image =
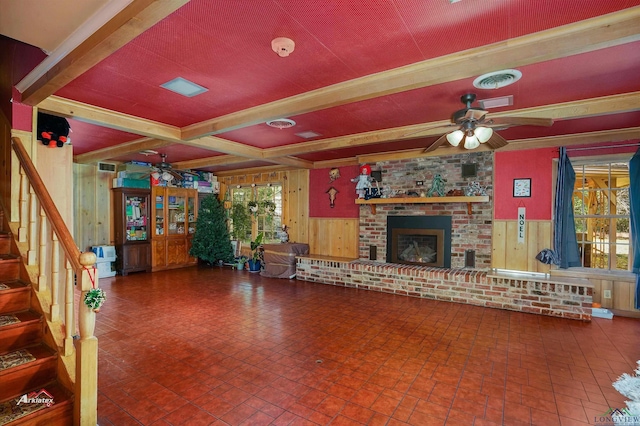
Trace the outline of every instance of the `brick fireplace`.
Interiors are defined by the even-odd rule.
[[[369,260],[372,252],[376,253],[376,263],[392,262],[389,252],[390,243],[387,233],[388,219],[400,218],[411,220],[412,217],[421,218],[451,218],[449,264],[440,267],[453,268],[463,268],[465,264],[465,253],[473,252],[476,269],[488,270],[491,266],[492,208],[491,201],[487,203],[477,203],[472,205],[472,214],[468,215],[466,203],[408,204],[378,204],[374,215],[370,206],[364,205],[360,206],[359,255],[360,260]],[[445,190],[463,189],[472,181],[476,181],[487,189],[487,193],[491,198],[492,188],[493,154],[489,152],[477,152],[459,155],[379,162],[372,165],[373,170],[380,170],[382,175],[381,187],[388,195],[392,190],[400,193],[417,192],[426,192],[430,187],[433,176],[439,173],[446,181]],[[462,178],[462,164],[476,163],[478,172],[476,177]],[[424,186],[416,186],[416,182],[424,182]]]

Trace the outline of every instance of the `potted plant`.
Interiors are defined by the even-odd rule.
[[[235,267],[239,270],[243,270],[247,261],[247,257],[245,256],[241,256],[235,259]]]
[[[250,201],[247,203],[247,207],[251,213],[252,214],[255,216],[257,215],[259,208],[258,202],[256,201]]]
[[[249,261],[249,270],[252,272],[256,272],[260,271],[261,267],[260,254],[260,248],[264,235],[261,231],[257,236],[255,240],[251,241],[250,246],[252,253],[252,257]]]
[[[273,215],[274,214],[276,209],[276,203],[270,200],[263,200],[261,203],[262,210],[263,210],[265,214],[269,215]]]

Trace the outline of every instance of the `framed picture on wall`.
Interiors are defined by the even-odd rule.
[[[514,179],[513,188],[513,197],[531,197],[531,178],[518,178]]]

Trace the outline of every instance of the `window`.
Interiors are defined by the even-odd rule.
[[[283,200],[282,195],[282,185],[278,184],[259,185],[261,186],[233,188],[230,195],[232,203],[231,218],[230,224],[232,235],[244,242],[248,242],[255,239],[260,232],[264,232],[263,243],[279,242],[278,233],[281,229]],[[256,205],[258,210],[254,213],[250,213],[249,202]]]
[[[616,160],[608,161],[599,160],[572,161],[576,175],[576,180],[573,199],[577,238],[583,266],[593,268],[613,270],[630,270],[629,260],[630,256],[630,233],[629,220],[630,216],[629,203],[629,177],[628,162]]]
[[[278,233],[281,229],[282,219],[282,185],[271,185],[256,187],[256,200],[261,207],[256,218],[257,224],[257,233],[264,232],[263,242],[279,242]]]

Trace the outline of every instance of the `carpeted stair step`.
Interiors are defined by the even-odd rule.
[[[11,280],[0,280],[0,315],[13,312],[27,310],[30,308],[31,287],[26,283],[17,279],[13,279]]]
[[[23,426],[66,426],[72,424],[73,418],[73,398],[70,393],[56,382],[52,382],[40,387],[33,388],[21,395],[16,395],[7,400],[0,401],[0,425]],[[29,398],[52,399],[54,403],[49,406],[45,403],[41,403],[23,402]]]
[[[20,278],[20,266],[21,260],[19,255],[4,253],[0,253],[0,282],[8,280],[15,280]]]
[[[44,325],[42,316],[38,313],[31,310],[24,310],[22,311],[0,314],[0,354],[19,349],[23,347],[30,346],[40,342],[42,338]]]
[[[56,379],[57,366],[57,353],[52,350],[42,343],[37,345],[28,347],[0,354],[0,387],[0,401],[6,400],[21,394],[29,390],[53,381]]]

